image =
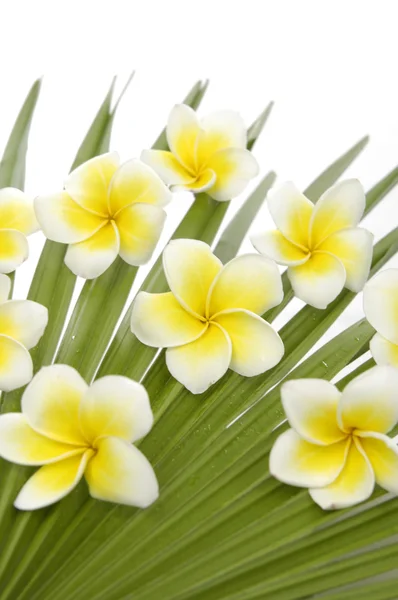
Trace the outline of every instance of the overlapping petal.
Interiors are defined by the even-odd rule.
[[[141,160],[155,171],[166,185],[180,186],[184,186],[191,183],[194,184],[196,180],[196,175],[188,171],[177,159],[172,152],[157,150],[144,150],[141,154]]]
[[[312,202],[301,193],[292,182],[287,182],[271,193],[268,198],[268,208],[275,223],[280,232],[291,242],[300,245],[304,251],[308,248],[310,220],[314,209]]]
[[[77,454],[81,454],[85,450],[80,447],[58,442],[36,432],[29,424],[25,416],[19,413],[8,413],[0,416],[0,456],[5,459],[21,465],[41,465],[54,462]]]
[[[120,247],[119,252],[122,259],[129,264],[136,266],[142,265],[149,261],[157,244],[165,222],[166,214],[163,209],[158,206],[146,203],[137,203],[123,209],[115,216],[115,222],[120,240]]]
[[[66,365],[57,365],[42,368],[35,376],[23,394],[21,403],[22,411],[32,428],[36,431],[56,441],[83,446],[87,445],[87,441],[79,427],[79,409],[82,396],[86,393],[88,388],[87,384],[75,369]]]
[[[29,248],[27,240],[24,234],[14,229],[0,229],[0,273],[6,274],[12,272],[24,262],[28,258],[29,252]]]
[[[196,164],[195,158],[196,142],[199,132],[199,123],[195,110],[184,104],[174,105],[169,117],[166,130],[168,144],[170,149],[184,167],[193,173],[195,172]]]
[[[153,422],[153,417],[147,392],[142,385],[126,377],[114,375],[109,375],[96,380],[89,388],[82,398],[80,407],[79,418],[80,426],[85,438],[92,444],[96,444],[97,439],[106,436],[114,436],[129,442],[133,442],[145,436],[151,429]]]
[[[173,185],[172,188],[173,192],[175,192],[187,190],[196,193],[202,192],[207,190],[213,186],[216,180],[216,176],[215,172],[211,169],[205,169],[194,181],[183,184]]]
[[[359,181],[355,179],[351,179],[337,183],[326,191],[320,198],[315,206],[312,216],[310,226],[310,240],[311,248],[314,249],[330,235],[335,232],[342,229],[355,227],[361,219],[365,208],[366,200],[363,188]]]
[[[216,276],[222,268],[222,263],[216,258],[207,244],[197,240],[179,239],[171,241],[163,252],[163,264],[166,277],[170,288],[176,298],[184,308],[199,318],[204,318],[207,298],[210,287]]]
[[[101,500],[145,508],[154,502],[158,496],[158,484],[155,474],[151,465],[144,455],[135,447],[115,437],[106,437],[99,441],[96,455],[90,461],[87,467],[85,475],[91,496]]]
[[[232,309],[245,309],[260,315],[280,303],[283,297],[283,292],[281,278],[277,265],[272,261],[262,256],[255,254],[248,254],[237,257],[226,264],[214,279],[213,283],[208,295],[207,304],[207,315],[212,316],[223,310]]]
[[[21,510],[35,510],[50,505],[64,497],[78,484],[84,473],[84,471],[89,460],[94,454],[93,450],[86,450],[85,452],[50,464],[46,464],[33,474],[23,487],[14,503],[15,507]]]
[[[351,442],[348,438],[326,446],[315,445],[305,440],[293,429],[289,429],[279,436],[272,449],[270,456],[270,473],[279,480],[291,485],[316,488],[326,486],[332,483],[340,474],[345,465]]]
[[[343,229],[332,234],[324,241],[319,245],[318,249],[329,253],[337,257],[344,266],[346,273],[345,287],[354,292],[358,292],[362,290],[368,278],[373,254],[373,235],[367,230],[357,227],[358,228]]]
[[[97,277],[104,273],[114,261],[118,255],[120,246],[120,242],[118,229],[114,223],[112,222],[106,224],[90,237],[82,242],[69,245],[68,249],[65,256],[65,263],[73,273],[86,279],[92,279]]]
[[[349,432],[357,430],[387,433],[398,423],[398,370],[390,366],[378,366],[369,370],[349,383],[344,390],[339,404],[337,416],[340,428]]]
[[[16,389],[25,385],[32,379],[33,373],[33,365],[31,357],[27,349],[21,343],[6,335],[0,335],[0,390],[7,392]]]
[[[44,196],[40,196],[36,198],[34,203],[36,215],[40,225],[46,237],[51,240],[62,243],[70,244],[80,242],[90,237],[103,226],[105,222],[105,218],[97,215],[84,209],[76,202],[71,197],[67,192],[59,192],[61,193]]]
[[[159,294],[152,294],[144,292],[140,292],[135,299],[131,316],[131,330],[141,342],[150,346],[160,348],[178,346],[194,341],[206,330],[207,324],[200,320],[184,309],[171,292]]]
[[[109,190],[108,209],[111,215],[115,216],[121,210],[135,203],[148,204],[152,204],[162,206],[166,205],[171,199],[171,193],[156,173],[149,167],[139,160],[133,159],[125,163],[117,170],[112,179]]]
[[[257,234],[251,237],[252,244],[259,253],[264,255],[282,265],[293,266],[301,264],[307,261],[310,256],[309,251],[306,251],[291,242],[278,230],[274,230]]]
[[[228,148],[238,148],[245,149],[247,142],[247,134],[245,124],[240,114],[231,110],[220,110],[212,113],[202,119],[200,123],[200,131],[196,141],[196,164],[199,165],[206,163],[208,158],[220,150]]]
[[[359,432],[360,442],[366,455],[370,462],[375,474],[376,483],[386,490],[398,495],[398,447],[395,441],[387,436],[373,432]]]
[[[371,464],[359,442],[355,437],[348,453],[345,465],[339,476],[330,485],[320,488],[313,488],[309,490],[312,498],[323,510],[331,510],[344,508],[352,506],[369,498],[373,491],[375,483],[375,476]]]
[[[380,334],[376,333],[373,337],[370,342],[370,349],[373,357],[375,361],[378,365],[390,365],[398,369],[398,345],[393,343],[389,341]]]
[[[241,375],[249,377],[258,375],[270,369],[279,363],[284,353],[284,346],[280,337],[272,327],[260,317],[253,313],[243,310],[230,310],[219,313],[214,320],[227,332],[232,344],[232,354],[230,368]]]
[[[377,332],[394,344],[398,344],[398,269],[388,269],[379,273],[368,282],[364,289],[364,311],[367,319]]]
[[[33,348],[39,341],[43,334],[48,322],[48,312],[47,308],[40,304],[29,300],[10,300],[0,305],[0,334],[6,335],[16,340],[22,344],[28,349]]]
[[[287,417],[290,424],[299,435],[310,443],[320,445],[329,445],[341,440],[347,436],[339,426],[337,420],[338,405],[341,395],[335,386],[325,380],[315,379],[301,379],[288,381],[282,385],[281,392],[282,403]]]
[[[250,151],[242,148],[227,148],[218,151],[209,158],[206,163],[206,167],[214,172],[216,176],[215,183],[209,188],[208,192],[211,197],[218,201],[227,201],[232,199],[239,195],[245,188],[250,180],[258,175],[259,171],[258,163]]]
[[[314,252],[308,260],[303,264],[289,268],[288,274],[291,284],[296,296],[308,304],[322,310],[327,307],[329,303],[333,301],[343,289],[346,279],[346,271],[341,261],[331,254],[324,252]]]
[[[78,205],[94,214],[102,216],[106,218],[108,214],[108,192],[111,180],[118,168],[120,163],[118,153],[112,152],[95,157],[85,162],[73,171],[70,174],[65,182],[65,190]]]
[[[8,187],[0,190],[0,227],[4,229],[13,229],[19,231],[25,235],[29,235],[37,231],[39,227],[35,214],[32,200],[23,192],[16,188]]]
[[[226,333],[220,326],[211,323],[204,334],[194,341],[185,345],[173,348],[169,348],[166,352],[166,363],[170,373],[190,391],[194,394],[200,394],[207,390],[210,386],[221,378],[227,371],[231,361],[232,349],[231,341]]]

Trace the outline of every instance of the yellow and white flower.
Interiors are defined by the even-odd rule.
[[[86,162],[71,173],[65,183],[65,190],[57,194],[35,198],[35,207],[37,218],[47,238],[57,242],[69,244],[65,259],[67,265],[75,275],[90,279],[97,277],[106,271],[119,254],[124,261],[131,265],[138,266],[146,263],[150,258],[157,243],[163,227],[166,215],[162,207],[170,201],[171,193],[152,169],[138,160],[131,160],[121,165],[117,153],[107,153]]]
[[[259,316],[282,301],[283,293],[280,274],[275,263],[259,255],[245,255],[237,257],[224,266],[203,241],[180,239],[169,243],[163,254],[164,270],[171,292],[157,294],[140,292],[134,302],[131,319],[131,329],[142,343],[155,347],[166,347],[166,363],[171,374],[190,391],[195,394],[201,393],[222,377],[229,368],[244,376],[255,376],[275,366],[283,356],[284,346],[279,336],[271,326]]]
[[[386,365],[391,365],[398,368],[398,269],[388,269],[379,273],[366,284],[363,295],[364,307],[364,311],[367,319],[376,330],[376,333],[370,343],[370,349],[374,359],[377,364]]]
[[[371,264],[373,237],[370,232],[357,226],[363,215],[365,207],[365,194],[359,181],[353,179],[344,181],[333,186],[323,194],[315,205],[307,198],[290,182],[286,183],[268,198],[268,206],[272,217],[278,229],[253,236],[252,243],[259,252],[273,259],[279,264],[288,266],[288,276],[296,296],[308,304],[320,309],[324,308],[338,296],[344,286],[354,292],[359,292],[363,287],[368,277]]]
[[[39,228],[35,215],[33,207],[33,203],[28,196],[18,189],[9,187],[0,190],[0,273],[3,274],[11,273],[27,259],[29,254],[29,248],[26,236],[36,232]]]
[[[4,275],[0,275],[0,391],[10,391],[25,385],[33,378],[33,365],[29,350],[37,345],[45,330],[48,320],[48,313],[47,308],[35,302],[28,300],[7,300],[10,290],[10,279]]]
[[[246,149],[247,133],[243,120],[237,112],[227,110],[215,112],[199,121],[195,111],[183,104],[174,106],[169,117],[166,132],[170,151],[144,150],[140,158],[152,167],[173,191],[188,190],[197,193],[205,191],[217,201],[228,201],[240,194],[245,188],[248,182],[258,174],[259,170],[257,162],[251,153]]]
[[[270,471],[278,480],[291,485],[308,488],[312,499],[324,510],[338,509],[352,506],[369,498],[376,483],[389,492],[398,494],[398,446],[387,434],[398,423],[398,370],[390,366],[377,366],[360,375],[347,385],[342,393],[333,385],[325,380],[315,379],[292,380],[283,385],[281,391],[282,403],[291,428],[279,436],[272,449],[270,457]]]
[[[88,386],[76,370],[66,365],[54,365],[40,369],[24,392],[22,399],[22,412],[0,415],[0,456],[12,462],[23,465],[41,466],[22,488],[14,504],[20,510],[35,510],[56,502],[68,494],[79,482],[84,475],[92,498],[144,508],[153,503],[158,498],[158,483],[152,467],[147,459],[132,443],[140,439],[150,431],[153,423],[153,417],[147,393],[142,385],[122,376],[107,376]]]

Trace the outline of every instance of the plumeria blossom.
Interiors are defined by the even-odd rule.
[[[33,378],[33,365],[29,350],[37,345],[45,330],[48,320],[48,313],[47,308],[35,302],[28,300],[7,300],[10,292],[11,283],[9,277],[0,274],[0,391],[10,391],[25,385]]]
[[[0,415],[0,455],[7,460],[21,465],[40,466],[22,488],[14,504],[20,510],[35,510],[56,502],[68,494],[85,477],[91,496],[97,499],[144,508],[153,503],[158,497],[158,482],[149,461],[132,443],[140,439],[150,431],[153,423],[153,417],[147,393],[142,385],[122,376],[106,376],[89,386],[74,368],[64,365],[53,365],[41,369],[35,376],[22,396],[22,412]]]
[[[35,205],[36,215],[45,235],[52,241],[70,244],[64,261],[74,274],[89,279],[98,277],[111,265],[118,255],[130,265],[138,266],[146,263],[150,258],[157,243],[165,221],[165,213],[162,207],[170,201],[171,193],[152,169],[138,160],[131,160],[121,165],[118,153],[107,153],[86,162],[72,172],[65,182],[65,190],[61,193],[36,198]]]
[[[272,217],[278,229],[253,236],[252,243],[259,252],[273,259],[280,264],[288,266],[288,276],[296,296],[308,304],[322,310],[339,295],[344,286],[354,292],[359,292],[363,287],[368,277],[371,264],[373,237],[370,232],[357,226],[363,215],[365,207],[365,194],[359,181],[352,179],[337,184],[326,191],[315,205],[290,182],[286,183],[269,197],[268,206]]]
[[[237,112],[227,110],[215,112],[199,121],[195,110],[181,103],[173,108],[169,117],[166,132],[170,151],[144,150],[140,158],[152,167],[173,191],[188,190],[197,193],[205,191],[217,201],[227,201],[239,195],[245,188],[248,182],[258,174],[259,167],[251,152],[246,149],[247,133],[243,120]]]
[[[190,391],[195,394],[202,393],[212,384],[221,378],[229,368],[243,376],[257,375],[275,366],[280,360],[284,352],[284,346],[279,336],[271,326],[259,316],[282,301],[283,293],[280,274],[274,262],[255,254],[239,256],[223,266],[206,243],[194,240],[180,239],[169,243],[163,254],[164,271],[171,291],[159,294],[140,292],[134,302],[131,320],[131,329],[140,341],[150,346],[166,348],[166,363],[171,374]]]
[[[39,228],[34,212],[33,203],[28,196],[18,189],[9,187],[0,190],[0,274],[4,274],[11,273],[27,259],[29,254],[29,248],[26,236],[36,232]]]
[[[377,364],[385,365],[386,364],[398,367],[398,269],[388,269],[379,273],[366,284],[363,295],[364,307],[364,311],[367,319],[376,330],[376,333],[370,343],[370,349],[374,359]]]
[[[291,485],[307,488],[313,500],[324,510],[338,509],[352,506],[369,498],[376,483],[389,492],[398,494],[398,446],[387,434],[398,423],[398,370],[390,366],[376,366],[351,381],[342,393],[333,385],[325,380],[315,379],[292,380],[283,385],[281,391],[282,403],[291,428],[281,434],[273,446],[270,457],[270,472],[279,480]]]

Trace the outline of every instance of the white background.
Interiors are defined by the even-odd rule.
[[[279,181],[290,179],[303,189],[328,164],[365,134],[371,134],[371,143],[347,174],[359,178],[367,189],[398,163],[398,66],[397,3],[392,0],[299,0],[200,0],[81,1],[1,0],[0,66],[1,78],[0,149],[4,146],[22,101],[34,79],[44,74],[42,91],[31,132],[25,190],[32,195],[60,190],[77,148],[108,88],[113,74],[119,75],[117,91],[121,89],[131,71],[136,69],[136,75],[117,114],[111,148],[119,151],[123,159],[139,155],[142,148],[150,146],[163,126],[172,105],[181,100],[197,79],[209,77],[211,84],[200,110],[202,114],[220,108],[238,109],[249,125],[271,99],[275,101],[274,111],[255,150],[263,174],[271,168],[277,172]],[[397,224],[398,191],[394,191],[366,224],[378,238]],[[41,233],[30,239],[31,260],[19,270],[16,291],[19,298],[25,293],[42,243]],[[165,239],[190,203],[190,194],[178,194],[171,208]],[[358,300],[342,320],[346,324],[361,317],[361,304]],[[264,208],[254,228],[271,228],[272,224]],[[233,202],[232,213],[244,197]],[[251,247],[248,241],[243,250],[250,251]]]

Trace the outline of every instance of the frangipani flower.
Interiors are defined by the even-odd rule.
[[[282,386],[281,392],[282,402],[288,421],[292,428],[280,435],[273,446],[270,457],[270,472],[279,480],[291,485],[308,488],[312,498],[324,511],[352,506],[369,498],[376,483],[391,493],[398,494],[398,446],[387,434],[398,423],[398,370],[389,366],[377,366],[352,380],[341,393],[334,385],[322,379],[306,379],[289,381]]]
[[[0,189],[0,273],[4,274],[13,272],[19,266],[28,258],[29,252],[29,247],[26,237],[39,229],[33,207],[33,202],[21,191],[15,188],[8,188]]]
[[[258,174],[259,170],[257,162],[251,153],[246,149],[247,139],[246,127],[238,113],[228,110],[215,112],[199,121],[195,111],[182,103],[173,107],[169,117],[166,132],[170,151],[144,150],[140,158],[152,167],[173,191],[188,190],[197,193],[205,191],[214,199],[220,201],[228,201],[240,194],[245,188],[248,182]]]
[[[137,160],[131,160],[121,165],[117,153],[108,153],[92,159],[83,164],[71,173],[65,183],[65,191],[54,195],[38,197],[35,201],[36,214],[45,235],[53,241],[70,244],[64,261],[74,274],[89,279],[98,277],[111,265],[118,255],[130,265],[138,266],[146,263],[150,258],[157,243],[165,221],[165,212],[161,207],[168,203],[171,197],[170,192],[156,174],[148,166]]]
[[[333,186],[322,195],[315,206],[291,183],[286,183],[268,199],[268,205],[272,218],[279,229],[252,236],[252,243],[259,252],[273,259],[280,264],[288,266],[288,276],[296,296],[308,304],[320,309],[324,308],[338,296],[344,286],[354,292],[359,292],[363,287],[368,277],[371,263],[373,237],[370,232],[357,226],[362,217],[365,206],[365,194],[358,180],[347,180]]]
[[[377,332],[372,339],[370,343],[370,349],[374,359],[377,364],[385,365],[386,364],[398,367],[398,269],[388,269],[379,273],[366,284],[363,294],[364,310],[367,319]]]
[[[131,329],[141,342],[154,347],[166,347],[166,364],[171,374],[190,391],[195,394],[201,393],[222,377],[229,368],[244,376],[255,376],[275,366],[283,356],[284,346],[279,336],[270,325],[259,316],[282,301],[283,293],[280,275],[276,263],[258,255],[246,255],[237,257],[224,266],[214,255],[208,245],[201,241],[180,239],[169,243],[163,254],[164,271],[171,291],[161,294],[139,293],[134,303],[131,318]]]
[[[4,275],[0,275],[0,391],[10,391],[25,385],[33,378],[33,365],[29,350],[37,345],[45,330],[48,320],[48,313],[47,308],[35,302],[28,300],[8,300],[11,284],[10,279]]]
[[[97,499],[145,508],[158,498],[158,484],[153,470],[147,458],[131,443],[140,439],[150,431],[153,423],[153,417],[147,393],[142,385],[122,376],[106,376],[88,386],[76,370],[66,365],[54,365],[42,368],[35,376],[22,396],[22,412],[0,415],[0,456],[14,463],[42,467],[33,474],[20,491],[14,505],[21,510],[34,510],[50,505],[67,495],[79,482],[84,474],[91,496]]]

